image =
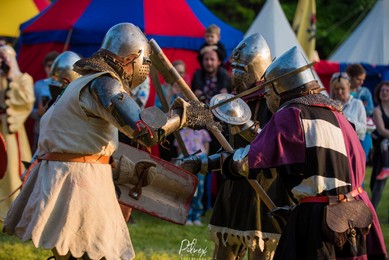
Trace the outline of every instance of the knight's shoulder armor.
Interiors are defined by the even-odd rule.
[[[99,77],[95,79],[90,83],[90,87],[89,88],[92,94],[96,99],[104,108],[108,108],[112,103],[112,99],[116,96],[122,92],[123,94],[124,92],[125,91],[121,91],[122,87],[119,81],[116,79],[107,74]]]

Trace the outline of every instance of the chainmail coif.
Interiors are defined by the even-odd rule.
[[[109,72],[112,76],[116,78],[121,82],[123,86],[129,86],[128,81],[132,80],[124,78],[124,72],[122,67],[120,63],[115,62],[111,57],[104,53],[98,51],[88,58],[83,58],[79,60],[74,64],[73,69],[75,71],[81,75],[85,75],[90,73],[105,72]]]
[[[301,104],[309,106],[313,106],[318,105],[323,106],[335,111],[341,112],[343,111],[343,107],[341,103],[320,93],[316,93],[316,94],[307,95],[292,99],[284,103],[283,103],[281,107],[286,107],[287,105],[294,104]]]

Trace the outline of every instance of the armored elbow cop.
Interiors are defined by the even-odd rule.
[[[248,156],[247,156],[250,149],[250,145],[245,146],[247,147],[237,149],[233,154],[233,155],[228,158],[230,159],[225,160],[223,173],[229,178],[232,179],[237,179],[248,178],[249,172],[248,160]]]
[[[240,180],[248,177],[249,173],[248,160],[247,155],[250,147],[249,145],[243,148],[238,149],[232,154],[228,152],[224,152],[213,154],[209,156],[204,154],[192,155],[188,157],[182,158],[177,159],[175,164],[180,167],[193,173],[205,173],[214,170],[219,170],[228,178],[232,180]]]

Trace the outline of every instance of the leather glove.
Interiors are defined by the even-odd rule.
[[[148,160],[141,160],[143,161],[138,161],[135,165],[135,175],[137,179],[137,183],[141,181],[141,184],[143,187],[151,184],[154,180],[156,176],[157,172],[156,167],[156,163],[152,161]]]
[[[114,183],[118,185],[129,184],[135,185],[139,183],[142,174],[147,174],[143,178],[142,182],[142,186],[150,185],[156,176],[156,165],[153,161],[145,160],[140,161],[135,163],[123,154],[118,161],[115,161],[115,166],[113,169],[113,175]]]
[[[137,182],[134,187],[133,186],[129,192],[129,196],[137,200],[139,199],[142,193],[142,187],[149,185],[152,183],[156,176],[156,163],[152,161],[147,160],[144,160],[137,162],[135,166],[135,174],[134,174],[137,179]]]
[[[179,129],[183,128],[186,124],[187,119],[187,115],[188,107],[190,106],[188,102],[187,102],[183,99],[179,97],[177,97],[173,102],[169,110],[169,111],[171,114],[175,111],[181,114],[181,118],[180,125]]]

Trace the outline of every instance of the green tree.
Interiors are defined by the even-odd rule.
[[[327,59],[332,52],[342,43],[359,24],[374,5],[377,0],[340,0],[336,1],[324,0],[316,0],[317,10],[317,36],[316,47],[321,59]],[[252,22],[260,11],[266,0],[231,0],[227,1],[223,0],[203,0],[203,3],[216,15],[225,22],[238,29],[243,32],[247,31]],[[292,24],[298,0],[282,0],[280,2],[283,10],[291,25]]]

